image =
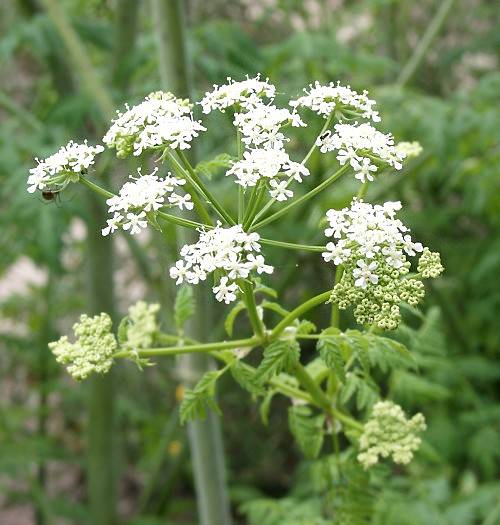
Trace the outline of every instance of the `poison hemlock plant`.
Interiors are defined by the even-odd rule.
[[[420,154],[418,143],[396,143],[393,137],[373,127],[381,119],[366,91],[361,94],[339,84],[313,85],[282,109],[274,104],[275,86],[258,77],[214,87],[199,103],[204,114],[218,111],[230,113],[235,127],[237,149],[192,166],[184,153],[207,128],[193,116],[194,105],[169,93],[157,92],[119,114],[102,141],[120,157],[156,155],[159,165],[149,175],[137,170],[115,195],[97,184],[91,177],[92,164],[104,147],[70,143],[31,170],[27,190],[59,192],[71,183],[79,183],[106,199],[110,216],[101,233],[108,236],[121,228],[133,236],[149,226],[162,231],[167,223],[198,231],[198,241],[181,248],[178,261],[167,271],[180,287],[175,306],[175,335],[162,331],[156,320],[159,305],[135,304],[120,324],[115,338],[108,315],[84,317],[74,327],[76,341],[71,344],[66,336],[49,346],[58,359],[78,381],[93,373],[107,373],[114,359],[129,359],[143,367],[153,358],[194,352],[211,354],[222,366],[206,373],[193,388],[185,391],[180,413],[182,422],[206,415],[207,408],[220,412],[216,399],[217,381],[227,372],[256,400],[262,397],[261,414],[266,421],[272,397],[279,394],[290,399],[289,427],[306,458],[333,457],[339,470],[371,469],[381,458],[392,458],[395,463],[407,464],[421,443],[418,434],[426,428],[422,414],[407,418],[400,406],[381,398],[375,378],[394,369],[414,367],[412,356],[404,346],[380,332],[397,328],[401,324],[400,304],[419,305],[425,294],[423,280],[438,277],[443,270],[439,256],[412,238],[408,229],[397,216],[403,205],[399,201],[372,205],[363,201],[368,186],[385,173],[401,170],[406,158]],[[348,208],[326,211],[326,236],[333,239],[324,246],[305,245],[260,236],[261,228],[275,221],[286,220],[286,214],[349,174],[362,184]],[[287,250],[314,252],[334,269],[332,287],[291,308],[280,304],[268,284],[278,271],[264,253],[267,245]],[[233,305],[224,324],[229,339],[217,342],[194,341],[183,338],[183,325],[194,312],[191,287],[210,280],[216,301]],[[287,150],[287,127],[304,128],[310,116],[324,120],[319,135],[302,161],[292,160]],[[296,196],[297,187],[309,174],[308,161],[315,150],[328,154],[334,165],[324,180],[307,192]],[[234,209],[225,208],[210,187],[211,173],[222,170],[235,184]],[[311,309],[321,306],[331,308],[331,325],[319,329],[304,317]],[[246,312],[253,332],[243,339],[233,339],[234,319]],[[301,341],[317,340],[318,357],[305,366],[301,362]],[[360,330],[340,330],[339,309],[352,308]],[[319,524],[333,515],[338,520],[347,507],[338,505],[316,517]],[[248,364],[245,357],[259,349],[263,357],[256,368]],[[275,326],[269,326],[269,312],[282,318]],[[331,447],[336,455],[326,455]]]

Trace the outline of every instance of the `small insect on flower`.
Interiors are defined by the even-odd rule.
[[[42,190],[41,194],[44,201],[49,202],[56,202],[60,196],[60,190],[53,190],[45,189],[47,190]]]

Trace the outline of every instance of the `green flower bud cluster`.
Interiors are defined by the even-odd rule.
[[[395,148],[398,152],[403,153],[406,159],[410,158],[414,158],[418,156],[422,153],[423,149],[421,145],[417,140],[412,142],[399,142]]]
[[[413,453],[419,448],[421,441],[417,434],[424,431],[426,427],[424,416],[420,413],[408,420],[401,407],[390,401],[381,401],[374,405],[370,419],[364,426],[364,430],[359,441],[360,452],[357,457],[359,462],[367,469],[379,462],[379,457],[385,458],[391,457],[396,464],[408,464],[413,458]]]
[[[49,347],[58,362],[66,366],[69,373],[77,380],[83,380],[94,372],[103,374],[108,372],[113,363],[113,355],[117,349],[117,343],[115,337],[111,332],[112,322],[108,314],[103,313],[93,317],[82,315],[79,322],[73,325],[73,330],[76,341],[72,344],[66,335],[57,341],[49,343]]]
[[[423,252],[418,261],[417,271],[421,274],[423,278],[437,278],[444,270],[441,261],[439,252],[431,252],[428,248],[424,248]]]
[[[369,281],[364,288],[355,285],[356,278],[353,274],[361,255],[354,251],[345,263],[341,281],[335,285],[330,301],[338,303],[340,309],[345,309],[355,304],[354,313],[356,321],[363,325],[374,325],[383,330],[393,330],[399,325],[401,318],[399,304],[403,302],[415,307],[423,298],[425,294],[424,285],[420,280],[406,278],[410,268],[410,261],[405,261],[400,268],[395,268],[387,263],[385,256],[378,254],[373,259],[377,265],[377,273],[378,279],[376,283]]]
[[[158,329],[156,316],[160,308],[160,304],[149,304],[143,301],[139,301],[134,305],[129,308],[127,329],[126,336],[126,340],[123,346],[133,349],[149,348],[153,345],[154,336]]]

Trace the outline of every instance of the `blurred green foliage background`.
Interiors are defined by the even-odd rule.
[[[500,73],[498,69],[500,35],[498,2],[487,0],[436,1],[380,0],[185,0],[184,7],[193,100],[198,99],[212,84],[259,73],[270,78],[282,93],[294,95],[310,82],[339,80],[361,90],[366,88],[379,103],[383,127],[399,140],[420,141],[425,151],[400,174],[384,178],[369,189],[367,200],[401,200],[405,205],[405,220],[421,242],[441,252],[447,273],[429,289],[423,313],[407,311],[405,326],[395,336],[405,340],[419,363],[418,371],[398,370],[382,380],[382,389],[410,411],[423,411],[429,423],[425,445],[407,472],[394,470],[388,484],[380,488],[370,523],[388,525],[500,525],[500,285]],[[108,242],[97,239],[99,207],[77,188],[68,190],[58,202],[48,204],[27,194],[25,181],[34,156],[44,157],[72,138],[99,141],[115,106],[137,101],[161,85],[153,8],[170,0],[9,0],[0,4],[0,523],[7,525],[113,523],[114,518],[96,517],[89,508],[88,464],[88,419],[96,402],[105,404],[108,394],[116,398],[112,476],[116,481],[118,524],[143,525],[197,523],[192,469],[185,431],[177,425],[176,385],[180,382],[171,363],[165,362],[143,373],[121,365],[114,375],[115,395],[94,385],[76,385],[48,354],[46,343],[65,331],[82,311],[98,309],[108,301],[119,314],[137,299],[162,300],[166,324],[170,323],[173,288],[165,274],[170,256],[153,235],[135,243],[123,236],[116,238],[112,267]],[[235,523],[271,525],[314,524],[314,465],[302,461],[288,434],[284,401],[274,400],[268,427],[261,423],[257,407],[228,380],[220,396],[229,491]],[[325,209],[346,205],[354,191],[353,181],[345,181],[270,229],[272,238],[315,244],[322,242],[318,224]],[[332,277],[316,255],[301,255],[297,261],[269,249],[278,273],[273,285],[290,305],[313,290],[326,290]],[[222,117],[212,117],[197,150],[198,157],[213,156],[226,148],[231,126]],[[116,188],[132,165],[103,158],[96,170],[107,186]],[[232,200],[223,173],[210,181],[223,200]],[[313,160],[311,185],[323,176],[326,162],[319,154]],[[69,49],[64,34],[64,23],[74,28],[79,48]],[[296,154],[306,150],[318,130],[311,125],[308,143],[292,142]],[[116,296],[96,298],[105,287],[109,293],[112,270]],[[346,314],[342,321],[346,328],[352,321]],[[221,337],[216,328],[209,338]]]

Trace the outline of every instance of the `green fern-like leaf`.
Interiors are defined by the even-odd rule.
[[[216,382],[223,372],[223,370],[216,371],[210,371],[204,374],[200,380],[193,389],[186,389],[179,411],[181,424],[196,419],[205,419],[207,407],[220,414],[220,409],[215,399],[215,394]]]
[[[226,153],[222,153],[210,160],[201,162],[197,164],[195,168],[195,172],[200,176],[211,179],[214,174],[219,170],[224,168],[225,169],[230,167],[235,159],[230,155]]]
[[[257,395],[256,396],[265,394],[265,390],[258,381],[257,378],[256,373],[254,369],[238,361],[236,361],[230,368],[231,373],[236,382],[243,388],[253,395]]]
[[[317,457],[322,447],[324,436],[324,426],[325,418],[324,414],[314,415],[309,407],[299,405],[290,407],[288,412],[290,429],[299,447],[307,458],[312,459]]]
[[[264,357],[257,370],[257,378],[261,383],[284,371],[289,371],[299,362],[300,352],[300,345],[295,341],[291,341],[279,340],[272,343],[264,349]]]

